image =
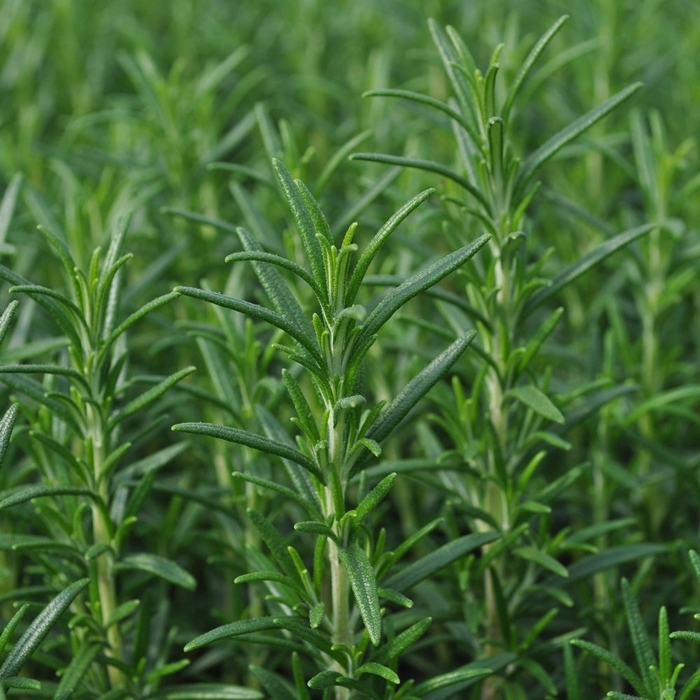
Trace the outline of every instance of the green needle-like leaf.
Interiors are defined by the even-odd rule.
[[[438,174],[458,184],[478,201],[486,212],[490,214],[490,205],[480,190],[459,173],[445,166],[435,162],[416,158],[375,153],[366,153],[356,153],[351,156],[351,160],[357,160],[382,163],[417,169]]]
[[[522,320],[537,307],[555,295],[564,287],[598,265],[611,255],[640,237],[646,235],[654,228],[653,223],[628,230],[603,243],[585,255],[579,260],[568,267],[554,279],[550,285],[541,289],[530,298],[521,313]]]
[[[7,450],[14,425],[19,409],[19,404],[12,404],[0,420],[0,467],[2,466]]]
[[[386,240],[396,229],[404,219],[433,194],[435,190],[431,188],[422,192],[404,205],[381,227],[364,250],[356,264],[347,288],[345,299],[345,307],[353,306],[358,291],[366,276],[367,271],[376,254]]]
[[[394,660],[399,658],[404,651],[422,637],[432,623],[432,618],[427,617],[408,628],[399,634],[390,641],[383,645],[370,657],[372,661],[381,664],[389,664]]]
[[[292,176],[281,161],[273,158],[273,167],[281,183],[288,202],[297,224],[311,269],[313,276],[324,291],[323,303],[328,304],[328,299],[325,293],[327,289],[322,250],[319,241],[316,236],[316,232],[312,216]]]
[[[479,251],[491,237],[487,233],[475,241],[444,257],[409,278],[398,287],[387,294],[367,317],[349,353],[352,358],[353,363],[358,363],[364,356],[371,345],[376,334],[379,330],[391,317],[397,311],[411,299],[423,291],[431,287],[462,265]]]
[[[0,670],[0,680],[4,680],[17,675],[25,662],[39,646],[51,629],[81,591],[85,589],[90,581],[86,578],[73,583],[56,596],[33,621],[8,655]]]
[[[318,280],[299,265],[282,257],[264,252],[259,242],[248,232],[240,227],[235,230],[245,252],[227,256],[226,261],[228,262],[247,255],[261,255],[266,259],[259,262],[252,258],[254,271],[277,312],[303,330],[308,337],[313,337],[313,330],[306,315],[278,271],[270,265],[260,264],[260,262],[269,262],[285,267],[303,279],[312,289],[322,304],[325,292]]]
[[[379,443],[388,437],[396,427],[410,411],[428,392],[433,386],[445,376],[475,337],[475,332],[470,332],[455,341],[415,377],[380,414],[375,422],[367,432],[367,437]],[[351,475],[361,467],[363,463],[360,459],[352,469]]]
[[[305,468],[323,482],[324,477],[317,465],[308,457],[299,451],[286,445],[263,436],[244,430],[207,423],[193,422],[195,423],[182,423],[172,426],[172,431],[205,435],[254,448],[261,451],[288,459]]]
[[[362,521],[387,495],[396,480],[397,474],[394,472],[383,478],[362,500],[356,508],[356,516],[358,521]]]
[[[644,690],[641,695],[652,695],[656,686],[656,679],[652,668],[656,664],[650,641],[637,603],[628,581],[623,578],[622,583],[622,594],[628,625],[632,639],[632,643],[642,677]]]
[[[646,697],[646,692],[642,679],[634,672],[630,666],[610,652],[596,644],[582,640],[571,640],[571,644],[585,650],[589,653],[607,663],[624,677],[641,697]]]
[[[562,15],[538,41],[528,54],[524,61],[518,74],[510,89],[505,103],[501,111],[501,115],[506,123],[514,102],[518,95],[524,83],[537,60],[548,44],[568,18],[568,15]]]
[[[56,690],[54,697],[71,697],[72,692],[76,690],[90,667],[102,649],[102,645],[98,644],[83,643],[81,647],[62,676],[59,684]]]
[[[362,618],[371,641],[375,646],[379,645],[381,638],[381,614],[375,573],[365,551],[355,544],[351,544],[348,548],[339,550],[339,556],[348,576]]]
[[[635,83],[620,91],[595,108],[580,117],[552,137],[524,161],[516,182],[516,198],[523,192],[538,169],[562,148],[603,118],[628,99],[642,87],[642,83]]]
[[[402,592],[408,590],[433,574],[480,547],[501,537],[498,533],[477,533],[461,537],[441,547],[408,566],[385,582],[384,586]]]
[[[136,569],[150,573],[169,582],[192,591],[196,588],[196,580],[188,573],[173,561],[160,556],[148,553],[139,553],[122,558],[116,566],[118,569]]]
[[[304,328],[300,328],[290,320],[262,306],[238,299],[216,292],[196,288],[184,287],[178,287],[174,290],[181,294],[195,298],[242,313],[252,318],[264,321],[282,330],[295,340],[309,353],[311,358],[320,368],[323,364],[322,356],[313,336],[308,335]]]

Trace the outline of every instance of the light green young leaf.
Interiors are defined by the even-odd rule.
[[[549,420],[562,424],[566,421],[563,415],[546,395],[539,389],[533,385],[525,385],[508,390],[507,395],[511,396],[527,406],[538,414]]]
[[[301,452],[289,446],[263,436],[248,431],[207,423],[193,422],[173,425],[171,429],[176,432],[184,432],[208,436],[239,444],[290,460],[301,466],[317,477],[323,483],[324,477],[318,466],[308,457]]]
[[[85,578],[73,583],[56,596],[33,621],[8,655],[0,669],[0,680],[5,680],[17,675],[25,662],[39,646],[54,625],[73,601],[88,585],[89,579]]]
[[[139,553],[137,554],[129,555],[121,559],[115,568],[124,569],[134,569],[148,572],[173,584],[191,590],[196,589],[196,580],[192,576],[173,561],[157,555],[148,553]]]
[[[348,548],[339,549],[339,556],[348,576],[362,618],[371,641],[375,646],[379,645],[381,638],[381,614],[375,572],[364,550],[352,543]]]
[[[355,266],[346,291],[344,306],[349,307],[353,305],[358,291],[366,275],[368,269],[376,254],[386,240],[404,220],[436,191],[432,188],[420,193],[404,205],[394,214],[389,219],[380,229],[365,248]]]
[[[408,590],[433,574],[480,547],[501,537],[498,533],[478,533],[464,536],[450,542],[411,564],[390,578],[384,585],[389,588],[402,592]]]
[[[528,316],[535,308],[555,295],[564,287],[598,265],[611,255],[640,237],[647,234],[655,227],[652,223],[628,230],[603,243],[585,255],[579,260],[568,267],[554,279],[550,285],[539,290],[529,299],[521,313],[521,320]]]
[[[338,543],[338,538],[331,528],[323,522],[317,521],[301,521],[294,524],[294,529],[297,531],[316,535],[330,539]]]
[[[525,160],[519,173],[515,188],[518,194],[523,192],[538,169],[562,148],[603,118],[628,99],[642,87],[642,83],[635,83],[620,91],[595,108],[580,117],[552,137]]]

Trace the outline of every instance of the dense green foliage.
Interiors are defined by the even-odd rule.
[[[698,112],[700,31],[690,0],[579,0],[573,3],[358,0],[95,2],[87,0],[0,0],[0,23],[0,514],[0,698],[215,700],[397,700],[599,698],[690,699],[700,684],[694,612],[700,607],[700,393]]]

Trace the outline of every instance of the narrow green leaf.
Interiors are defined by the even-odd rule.
[[[489,668],[465,668],[440,675],[434,677],[429,680],[419,684],[413,689],[413,693],[422,698],[427,697],[429,693],[454,686],[465,681],[473,681],[490,675],[494,672]]]
[[[106,624],[107,628],[124,620],[132,615],[137,610],[140,605],[140,600],[134,599],[117,606],[112,612]]]
[[[56,689],[54,697],[71,697],[72,693],[77,690],[83,678],[94,661],[102,650],[102,644],[97,644],[83,643],[64,673]]]
[[[180,684],[176,686],[162,688],[147,696],[149,700],[263,700],[264,696],[261,692],[240,686],[220,684]],[[279,700],[284,700],[282,695]]]
[[[367,673],[378,676],[394,684],[400,684],[400,677],[393,671],[385,666],[376,662],[368,662],[363,664],[355,670],[355,675],[358,676]]]
[[[331,528],[323,522],[315,521],[301,521],[294,524],[294,529],[297,531],[328,538],[338,543],[338,538]]]
[[[190,366],[176,372],[165,379],[130,402],[111,417],[107,426],[111,429],[127,418],[149,406],[173,386],[196,370],[195,366]]]
[[[437,261],[410,277],[398,287],[387,294],[367,317],[349,352],[355,362],[364,357],[378,331],[392,316],[397,311],[411,299],[434,285],[462,265],[475,254],[491,237],[487,234],[467,245]]]
[[[534,563],[562,577],[567,578],[569,574],[568,570],[558,561],[543,551],[531,546],[521,546],[513,549],[512,552],[517,556],[521,558]]]
[[[133,569],[147,572],[174,584],[190,590],[196,589],[196,580],[192,576],[173,561],[160,556],[148,553],[140,553],[127,556],[121,559],[114,567],[121,569]]]
[[[395,482],[397,474],[393,472],[382,479],[363,499],[358,505],[356,509],[356,515],[358,522],[362,521],[387,495]]]
[[[416,158],[375,153],[353,153],[350,160],[374,162],[396,165],[406,168],[413,168],[434,173],[453,181],[459,185],[478,201],[486,212],[490,214],[490,205],[480,190],[460,174],[445,166],[435,162]]]
[[[339,556],[348,576],[362,619],[371,641],[375,646],[379,645],[381,638],[381,614],[375,573],[371,563],[364,550],[352,543],[348,548],[339,549]]]
[[[248,232],[244,228],[238,227],[236,232],[245,252],[227,256],[226,261],[236,260],[236,256],[253,255],[261,255],[268,258],[259,262],[251,258],[254,271],[278,314],[287,319],[300,328],[307,337],[313,337],[313,331],[308,318],[285,282],[277,270],[269,264],[260,264],[266,262],[274,263],[292,271],[307,283],[315,293],[321,303],[325,297],[324,291],[319,282],[301,266],[281,256],[265,253],[259,242]]]
[[[422,192],[401,207],[380,229],[365,248],[355,266],[346,290],[344,306],[349,307],[353,305],[358,291],[366,275],[368,269],[376,254],[386,240],[410,214],[436,191],[432,188]]]
[[[318,478],[321,482],[325,483],[324,477],[317,465],[308,457],[296,449],[266,437],[244,430],[207,423],[194,422],[173,425],[171,429],[176,432],[184,432],[212,437],[243,445],[290,460],[301,466]]]
[[[317,366],[322,367],[323,363],[322,357],[315,339],[307,334],[304,329],[297,326],[290,320],[262,306],[215,292],[196,288],[184,287],[177,287],[175,291],[181,294],[195,298],[242,313],[254,319],[258,319],[268,323],[282,330],[299,343],[310,355]]]
[[[326,280],[322,251],[320,243],[316,237],[316,233],[312,216],[296,184],[288,170],[280,160],[273,159],[273,168],[282,186],[291,210],[294,216],[311,268],[312,274],[324,291],[323,302],[328,304]]]
[[[13,429],[19,409],[19,404],[16,403],[11,405],[0,420],[0,467],[2,466],[7,450]]]
[[[656,664],[650,641],[639,608],[627,579],[622,578],[622,596],[633,647],[643,682],[644,692],[639,694],[652,696],[657,685],[655,675],[651,668]]]
[[[0,493],[0,509],[11,507],[37,498],[66,495],[82,495],[96,498],[96,494],[88,489],[72,487],[51,487],[39,485],[25,487],[8,495],[2,495],[7,492]]]
[[[464,536],[450,542],[418,560],[390,578],[384,585],[389,588],[402,592],[408,590],[420,582],[443,568],[464,557],[474,550],[499,538],[499,533],[478,533]]]
[[[648,556],[652,556],[667,551],[668,546],[660,544],[637,544],[625,546],[612,547],[597,554],[588,556],[569,567],[569,576],[565,585],[570,584],[588,577],[600,571],[619,566],[625,563],[636,561]]]
[[[525,385],[508,390],[507,395],[513,397],[546,419],[562,424],[565,422],[564,417],[548,397],[539,389],[533,385]]]
[[[125,319],[122,323],[111,331],[104,341],[97,356],[97,365],[102,362],[113,344],[122,334],[136,322],[157,308],[180,296],[179,292],[173,291],[159,297],[147,303]]]
[[[530,51],[522,64],[521,68],[510,89],[505,103],[501,111],[501,115],[506,123],[515,100],[534,65],[543,51],[568,18],[568,15],[563,15],[549,28]]]
[[[251,672],[258,680],[267,692],[269,697],[278,700],[298,700],[293,688],[284,680],[274,673],[265,669],[252,665],[249,667]]]
[[[564,287],[598,265],[612,254],[654,229],[653,223],[631,229],[619,234],[592,250],[575,263],[569,266],[552,281],[551,285],[540,289],[530,298],[521,313],[521,320],[531,313],[535,308],[555,295]]]
[[[445,377],[457,360],[476,336],[476,332],[469,332],[454,342],[436,358],[413,379],[406,386],[389,405],[384,408],[373,425],[367,430],[367,437],[379,443],[388,437],[409,412],[428,392],[435,384]]]
[[[18,300],[13,300],[8,305],[0,317],[0,343],[1,345],[13,320],[19,304]]]
[[[291,489],[271,480],[259,478],[242,472],[233,472],[232,476],[237,479],[240,479],[255,485],[275,491],[283,495],[286,499],[294,501],[300,504],[309,515],[318,519],[322,517],[321,513],[315,503],[307,500],[301,495]]]
[[[0,669],[0,680],[5,680],[17,675],[25,662],[39,646],[56,622],[79,594],[89,584],[89,579],[85,578],[73,583],[56,596],[33,621],[8,655]]]
[[[3,652],[12,634],[19,623],[30,606],[29,602],[21,605],[8,622],[4,628],[0,637],[0,653]]]
[[[526,369],[545,341],[550,335],[556,327],[564,312],[564,307],[559,307],[545,320],[527,344],[518,364],[518,372],[521,373]]]
[[[645,696],[646,692],[641,678],[623,661],[619,659],[612,653],[596,644],[582,640],[571,640],[571,644],[584,650],[601,660],[607,663],[613,668],[620,673],[641,696]]]
[[[420,639],[425,633],[432,623],[432,618],[427,617],[414,624],[395,637],[390,641],[380,647],[370,658],[371,661],[381,664],[388,664],[399,658],[405,650]]]
[[[247,513],[260,536],[271,552],[276,562],[290,579],[297,581],[299,580],[299,574],[285,541],[271,522],[260,513],[253,509],[248,509]]]
[[[250,250],[231,254],[225,257],[225,262],[249,261],[276,265],[293,273],[303,281],[313,290],[317,297],[321,298],[322,294],[315,280],[308,271],[293,261],[279,255],[262,251]]]
[[[468,133],[474,143],[478,143],[480,139],[478,133],[471,123],[460,112],[449,105],[441,101],[426,95],[407,90],[397,89],[381,89],[363,92],[362,97],[393,97],[405,99],[419,104],[423,104],[442,112],[459,125]]]
[[[341,676],[337,671],[326,670],[318,673],[309,680],[307,684],[309,688],[316,690],[326,689],[334,687],[338,685],[338,681]]]
[[[697,669],[688,680],[683,687],[681,692],[679,695],[677,700],[689,700],[693,691],[700,683],[700,669]]]
[[[516,192],[522,192],[539,168],[562,148],[603,118],[628,99],[642,87],[642,83],[635,83],[620,91],[601,104],[580,117],[552,137],[524,161],[516,182]]]
[[[12,178],[4,193],[0,206],[0,250],[7,250],[6,238],[12,218],[17,198],[22,182],[23,177],[20,173],[16,173]]]

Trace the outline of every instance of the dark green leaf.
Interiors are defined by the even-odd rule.
[[[497,533],[478,533],[461,537],[441,547],[408,566],[400,572],[391,577],[386,583],[386,587],[402,592],[411,588],[428,577],[478,548],[495,540],[501,536]]]
[[[8,655],[0,670],[0,680],[4,680],[17,675],[25,662],[39,646],[54,625],[77,596],[89,584],[89,579],[82,579],[67,587],[52,600],[33,621]]]
[[[320,481],[324,482],[324,478],[318,466],[308,457],[294,448],[260,435],[239,429],[207,423],[180,423],[171,427],[172,431],[204,435],[243,445],[290,460],[303,467],[316,476]]]
[[[542,391],[533,385],[527,385],[512,388],[506,394],[512,396],[546,419],[563,424],[565,421],[564,417],[557,407],[552,402]]]

